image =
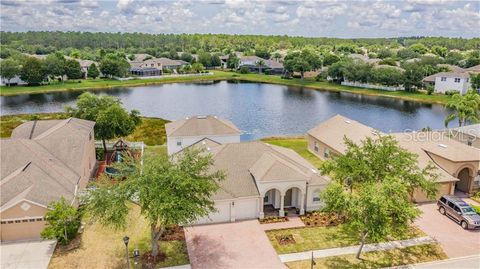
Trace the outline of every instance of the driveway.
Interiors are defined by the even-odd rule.
[[[24,269],[31,268],[40,269],[47,268],[56,245],[56,241],[47,240],[49,241],[30,241],[20,242],[4,243],[0,244],[1,262],[1,269]]]
[[[232,269],[249,268],[286,268],[281,262],[276,252],[270,243],[263,229],[257,220],[250,220],[232,223],[205,225],[190,227],[185,230],[187,246],[191,264],[193,269],[231,268]]]
[[[427,204],[423,204],[418,206],[422,211],[423,213],[419,219],[414,223],[427,234],[439,242],[446,253],[450,258],[474,255],[480,254],[480,230],[464,230],[455,222],[438,212],[437,207],[435,203],[431,203]]]

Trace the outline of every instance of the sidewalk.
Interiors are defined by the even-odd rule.
[[[382,243],[372,244],[365,244],[362,252],[368,252],[380,250],[388,250],[398,248],[402,248],[419,245],[434,243],[435,241],[434,239],[428,236],[424,236],[426,237],[422,237],[404,240],[394,241]],[[314,250],[313,253],[314,258],[320,258],[332,256],[336,256],[350,254],[355,254],[358,250],[360,246],[356,244],[356,246],[345,247],[341,248],[335,248],[319,250]],[[312,251],[303,252],[286,254],[279,255],[280,260],[284,263],[287,262],[311,259]]]
[[[443,268],[466,269],[476,269],[480,268],[480,255],[476,255],[472,256],[462,257],[443,260],[424,263],[406,265],[394,267],[390,267],[390,269],[438,269]]]

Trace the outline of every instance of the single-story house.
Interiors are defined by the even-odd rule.
[[[82,76],[85,78],[87,78],[88,72],[88,70],[92,64],[95,64],[98,70],[99,68],[99,63],[91,60],[75,59],[79,62],[82,72]]]
[[[31,121],[22,124],[13,130],[11,138],[0,140],[1,149],[1,166],[0,211],[1,241],[29,240],[38,239],[45,225],[44,217],[47,211],[48,204],[63,197],[72,205],[77,206],[77,194],[84,189],[95,169],[96,163],[94,139],[94,122],[73,118],[62,120]]]
[[[157,76],[162,75],[164,69],[170,69],[174,72],[181,67],[189,65],[190,64],[186,62],[181,60],[174,60],[161,57],[163,58],[151,58],[146,60],[140,61],[131,61],[130,63],[131,67],[130,72],[132,75],[141,76]]]
[[[460,72],[453,71],[449,72],[442,72],[428,76],[423,79],[423,82],[427,84],[433,85],[436,93],[444,93],[448,91],[457,91],[462,95],[466,93],[471,87],[470,78],[470,74],[467,72]]]
[[[271,74],[283,74],[284,72],[284,67],[282,63],[274,60],[264,59],[257,56],[240,56],[239,59],[240,59],[238,68],[244,67],[244,66],[248,67],[249,71],[252,72],[258,73],[260,68],[261,68],[263,73],[267,72]],[[263,62],[263,65],[261,67],[257,65],[259,62]]]
[[[318,171],[307,161],[291,149],[270,145],[259,141],[222,144],[211,143],[207,145],[202,142],[196,144],[203,147],[214,157],[214,169],[224,171],[227,179],[219,182],[219,189],[212,197],[215,203],[216,212],[212,213],[208,216],[197,221],[198,224],[225,222],[233,222],[239,220],[261,218],[270,215],[284,216],[287,209],[296,209],[301,216],[307,211],[319,209],[322,205],[319,194],[330,180],[320,175]]]
[[[240,142],[240,136],[241,132],[231,121],[213,116],[210,115],[206,116],[193,116],[167,123],[165,126],[167,138],[167,150],[169,155],[179,152],[184,148],[188,147],[206,138],[218,144],[233,143]]]
[[[418,164],[421,169],[429,164],[434,165],[439,176],[437,180],[438,184],[438,195],[453,194],[455,190],[461,191],[470,194],[479,188],[479,184],[477,175],[480,168],[480,150],[461,143],[443,134],[443,132],[408,132],[390,134],[398,141],[400,146],[405,149],[418,155]],[[357,143],[363,140],[367,137],[373,137],[379,134],[384,134],[377,130],[353,120],[340,115],[336,115],[320,124],[307,132],[308,150],[321,159],[325,160],[334,155],[344,154],[347,148],[344,142],[344,136]],[[413,199],[417,202],[424,202],[428,200],[422,192],[418,191],[413,194]]]
[[[378,63],[382,61],[382,59],[376,58],[370,58],[366,55],[354,53],[350,54],[349,53],[348,57],[354,59],[354,60],[358,60],[371,64],[375,65],[380,64]]]

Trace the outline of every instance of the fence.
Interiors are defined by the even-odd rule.
[[[392,91],[400,91],[404,90],[403,86],[399,86],[395,87],[393,86],[389,86],[373,84],[363,83],[355,82],[343,81],[341,84],[341,85],[348,86],[364,88],[381,90]]]

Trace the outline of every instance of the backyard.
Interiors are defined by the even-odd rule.
[[[321,165],[322,161],[312,153],[308,151],[307,146],[307,140],[302,137],[274,137],[272,138],[266,138],[261,140],[265,142],[274,145],[280,146],[291,149],[295,151],[300,155],[307,160],[314,166],[318,168]]]
[[[84,217],[84,228],[78,248],[67,251],[62,247],[57,247],[49,264],[49,268],[123,268],[125,262],[125,246],[122,239],[126,234],[130,237],[129,246],[129,253],[132,254],[134,249],[138,248],[141,255],[150,249],[150,230],[148,224],[140,214],[140,210],[138,206],[132,204],[125,229],[121,230],[115,230],[90,221],[88,217]],[[189,260],[185,240],[174,240],[170,241],[160,241],[160,250],[166,255],[166,259],[159,263],[157,267],[164,267],[178,265],[188,264]],[[131,259],[132,264],[135,262]]]

